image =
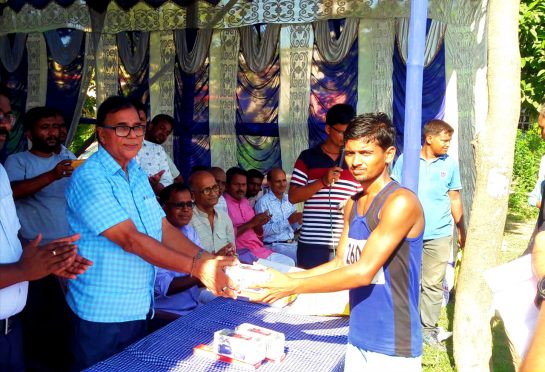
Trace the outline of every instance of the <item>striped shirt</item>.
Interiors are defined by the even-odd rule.
[[[331,187],[324,187],[304,202],[303,221],[299,241],[304,243],[316,245],[337,246],[343,227],[343,207],[348,198],[362,189],[344,164],[339,181],[335,182]],[[320,182],[321,177],[325,176],[329,168],[337,166],[338,160],[333,160],[323,152],[320,146],[316,146],[301,153],[295,164],[290,184],[296,186],[304,186],[316,182]]]
[[[162,236],[162,221],[165,214],[156,199],[147,176],[134,160],[129,161],[127,175],[121,167],[101,145],[98,151],[73,173],[66,192],[67,204],[67,217],[71,232],[78,232],[81,236],[77,243],[79,253],[94,263],[85,273],[70,281],[67,302],[70,307],[79,318],[89,321],[105,323],[144,320],[152,305],[155,276],[155,267],[138,256],[129,252],[102,235],[104,231],[126,220],[132,220],[138,231],[161,242]]]

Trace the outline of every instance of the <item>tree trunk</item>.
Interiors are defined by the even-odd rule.
[[[454,358],[459,372],[490,370],[490,361],[492,348],[490,320],[493,314],[491,293],[483,278],[483,272],[496,264],[497,249],[501,246],[507,212],[509,187],[511,178],[516,131],[520,108],[520,59],[518,47],[518,26],[519,0],[488,0],[487,36],[488,42],[488,89],[489,107],[485,125],[476,136],[476,166],[477,176],[465,251],[458,281],[454,319]]]

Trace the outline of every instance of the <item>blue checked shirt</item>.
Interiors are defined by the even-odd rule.
[[[128,219],[132,220],[138,231],[158,240],[162,240],[162,221],[164,214],[156,199],[145,173],[133,159],[128,164],[128,176],[106,150],[100,146],[98,151],[73,173],[70,183],[66,191],[67,205],[67,218],[72,233],[77,232],[81,234],[78,244],[79,254],[93,261],[93,265],[83,274],[70,281],[67,301],[72,310],[82,319],[95,322],[121,322],[145,319],[152,305],[155,274],[155,267],[138,256],[127,252],[101,234],[106,230]]]

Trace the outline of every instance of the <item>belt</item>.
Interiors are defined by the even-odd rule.
[[[17,319],[16,315],[12,316],[5,319],[0,320],[0,334],[4,335],[8,335],[13,329],[15,323]]]
[[[278,241],[268,242],[264,242],[264,244],[269,244],[282,243],[284,244],[296,242],[295,241],[294,239],[288,239],[290,240]]]

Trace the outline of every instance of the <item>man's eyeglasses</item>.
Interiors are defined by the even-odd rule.
[[[217,184],[215,185],[210,187],[204,188],[205,189],[198,191],[202,194],[206,196],[208,196],[214,192],[215,193],[219,193],[220,188],[219,187]]]
[[[8,124],[12,125],[15,120],[15,115],[11,113],[1,113],[0,111],[0,123],[4,124]]]
[[[187,202],[168,202],[167,205],[171,206],[177,209],[183,209],[184,207],[188,209],[194,208],[193,207],[194,204],[193,201],[189,201]]]
[[[131,129],[137,137],[141,137],[145,134],[146,126],[144,125],[129,126],[125,125],[115,126],[103,125],[98,126],[101,127],[108,129],[114,130],[116,135],[119,137],[128,137],[130,133]]]
[[[345,132],[334,127],[336,126],[332,125],[331,124],[330,128],[337,132],[339,134],[344,136],[344,134]]]

